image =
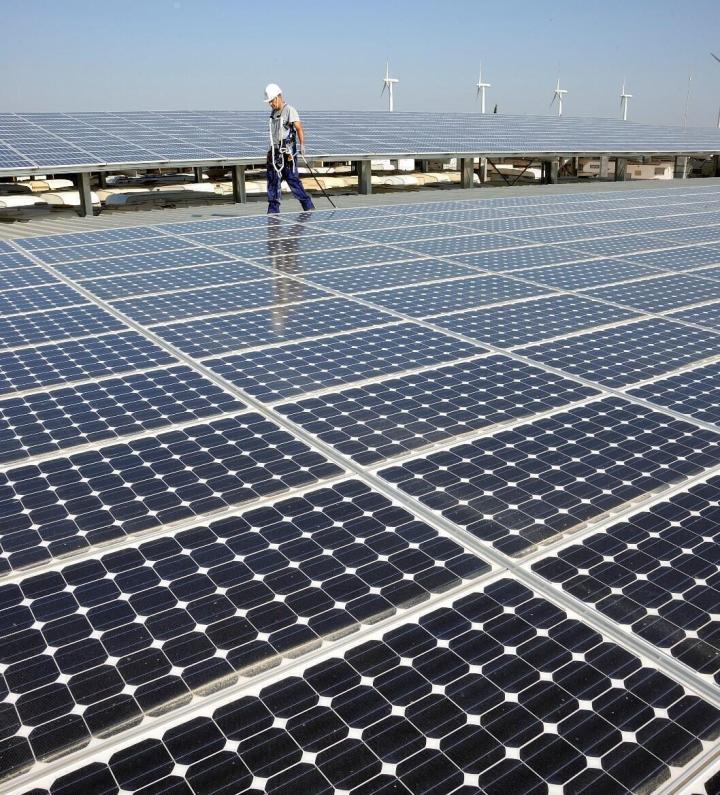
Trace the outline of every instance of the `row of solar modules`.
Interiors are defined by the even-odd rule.
[[[720,734],[720,712],[701,686],[718,679],[717,469],[720,465],[717,307],[720,303],[720,194],[711,188],[439,204],[268,218],[241,218],[40,238],[0,246],[0,430],[4,455],[0,477],[0,586],[5,776],[37,783],[33,793],[270,791],[543,792],[550,785],[578,792],[651,790],[682,775]],[[622,628],[610,638],[559,599],[561,592]],[[78,769],[73,753],[96,745],[99,759]],[[504,576],[502,561],[524,571],[525,584]],[[653,664],[636,653],[643,642],[660,653]],[[616,515],[608,531],[594,531],[592,520]],[[122,742],[123,731],[143,724],[145,735]],[[668,674],[671,659],[688,671],[681,679]],[[174,712],[195,702],[194,717]]]
[[[720,132],[714,129],[661,127],[603,119],[507,116],[471,114],[434,114],[350,112],[306,112],[302,115],[308,136],[308,152],[317,157],[457,153],[510,154],[555,152],[568,154],[593,152],[632,153],[720,152]],[[263,158],[268,145],[267,116],[264,112],[189,111],[185,112],[139,112],[0,114],[0,173],[47,167],[77,167],[83,169],[118,164],[165,162],[203,162],[217,160],[257,160]]]

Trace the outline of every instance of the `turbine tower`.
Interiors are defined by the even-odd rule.
[[[714,59],[720,63],[720,57],[711,52],[710,54],[711,54]],[[720,111],[719,109],[717,123],[718,128],[720,128]]]
[[[620,97],[620,102],[622,115],[624,121],[627,121],[628,111],[628,100],[633,97],[630,93],[626,93],[625,80],[623,80],[622,89]]]
[[[393,85],[399,82],[400,79],[390,78],[389,73],[389,62],[386,62],[386,69],[381,96],[388,90],[388,98],[389,104],[388,108],[389,112],[393,112],[394,108],[393,93]]]
[[[568,93],[568,91],[560,88],[560,82],[558,78],[556,87],[554,91],[553,97],[550,104],[550,108],[557,100],[558,104],[558,116],[562,116],[563,96]]]
[[[480,65],[480,70],[478,82],[476,85],[476,101],[479,95],[480,99],[481,107],[481,113],[484,114],[485,112],[485,96],[486,88],[490,88],[491,84],[482,81],[482,65]]]

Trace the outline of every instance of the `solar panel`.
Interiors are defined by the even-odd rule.
[[[588,153],[670,153],[717,152],[720,148],[720,136],[715,128],[685,128],[652,126],[611,119],[599,119],[467,114],[356,112],[302,112],[308,136],[308,154],[331,158],[412,156],[472,153],[518,155],[529,153],[583,154]],[[150,163],[262,160],[268,147],[267,112],[190,111],[181,113],[149,112],[0,114],[0,170],[9,172],[52,165],[60,167]]]
[[[35,794],[201,792],[333,793],[713,792],[720,730],[717,537],[720,464],[718,264],[711,240],[720,193],[713,185],[631,191],[518,196],[210,221],[31,238],[0,247],[0,459],[0,790]],[[94,131],[107,128],[119,139],[135,129],[149,148],[211,147],[211,136],[193,132],[201,114],[53,114],[36,120],[71,135],[87,126],[89,151],[103,144]],[[212,113],[212,132],[230,148],[252,133],[252,118]]]

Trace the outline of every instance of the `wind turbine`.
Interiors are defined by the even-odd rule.
[[[476,101],[479,95],[481,103],[481,113],[484,114],[485,112],[485,94],[486,88],[491,87],[491,84],[482,81],[482,65],[480,65],[480,70],[478,83],[476,85]]]
[[[385,93],[386,89],[388,90],[389,107],[388,108],[389,112],[393,112],[394,108],[393,95],[393,85],[399,82],[400,79],[390,78],[389,73],[389,62],[386,62],[386,69],[381,96]]]
[[[558,78],[556,87],[554,91],[553,97],[550,104],[550,108],[554,104],[557,99],[558,105],[558,116],[562,116],[563,96],[568,93],[568,91],[560,88],[560,82]]]
[[[625,121],[627,121],[628,109],[628,100],[633,97],[630,93],[626,93],[625,80],[623,80],[622,89],[620,97],[620,102],[623,119]]]
[[[719,57],[712,52],[710,53],[714,59],[720,63],[720,57]],[[720,127],[720,110],[718,113],[718,118],[717,123],[719,129]]]

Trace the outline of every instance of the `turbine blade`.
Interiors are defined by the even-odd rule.
[[[712,57],[717,61],[720,62],[720,57],[711,52]]]

